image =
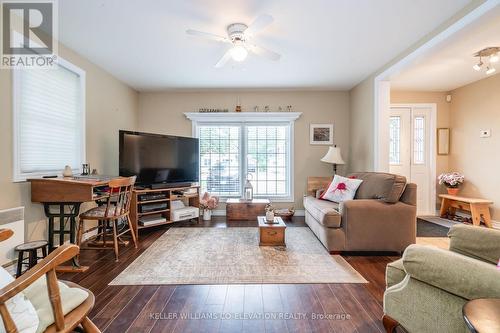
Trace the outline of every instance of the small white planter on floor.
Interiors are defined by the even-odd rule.
[[[212,212],[212,211],[208,209],[204,209],[203,212],[203,220],[205,221],[209,221],[211,220]]]

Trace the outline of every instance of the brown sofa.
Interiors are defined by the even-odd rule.
[[[308,226],[330,252],[351,251],[391,251],[402,252],[408,245],[416,243],[416,185],[411,183],[407,184],[405,177],[386,173],[364,172],[362,173],[353,173],[348,176],[364,180],[356,192],[354,200],[347,201],[340,204],[324,200],[318,199],[320,193],[327,188],[331,178],[327,177],[309,177],[308,182],[308,195],[304,197],[305,219]]]

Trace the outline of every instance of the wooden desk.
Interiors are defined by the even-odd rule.
[[[446,194],[442,194],[438,196],[442,198],[442,202],[440,212],[440,217],[445,217],[447,213],[455,214],[456,209],[458,209],[470,212],[472,216],[473,224],[477,226],[481,225],[481,219],[487,227],[492,228],[491,215],[490,217],[489,207],[493,202],[489,200],[476,198],[469,198],[465,197]]]
[[[55,249],[54,239],[54,235],[59,235],[59,240],[58,245],[62,245],[65,240],[65,235],[69,234],[70,242],[75,244],[76,228],[76,218],[79,216],[81,203],[90,202],[106,197],[103,190],[113,177],[103,177],[99,178],[72,177],[56,178],[47,178],[27,179],[31,184],[31,201],[43,204],[45,213],[48,219],[48,240],[49,252]],[[71,271],[80,271],[85,270],[85,267],[80,267],[76,261],[74,262],[78,269],[71,269]],[[55,219],[59,219],[59,225],[58,229],[54,229]],[[68,231],[65,226],[68,221],[71,223]]]

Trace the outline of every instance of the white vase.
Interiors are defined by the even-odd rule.
[[[269,222],[274,222],[274,215],[275,217],[274,211],[271,210],[266,212],[266,220]]]
[[[66,165],[64,169],[62,174],[64,178],[65,177],[72,177],[73,175],[71,167],[68,165]]]
[[[208,209],[204,209],[203,212],[203,220],[208,221],[212,220],[211,219],[212,211]]]

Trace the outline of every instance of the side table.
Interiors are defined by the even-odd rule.
[[[472,333],[495,333],[500,332],[500,299],[488,298],[483,299],[477,299],[469,301],[463,306],[462,313],[467,326]]]

